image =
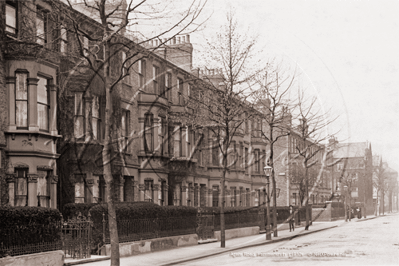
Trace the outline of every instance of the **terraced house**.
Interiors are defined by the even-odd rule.
[[[46,20],[46,11],[50,6],[44,2],[14,1],[2,1],[0,5],[2,25],[1,32],[2,51],[1,60],[1,129],[2,181],[2,203],[7,203],[13,206],[41,206],[57,208],[57,160],[59,156],[56,149],[56,143],[60,136],[57,129],[57,103],[58,67],[60,63],[60,59],[54,51],[50,41],[51,35],[46,31],[53,26],[51,22]]]
[[[7,183],[3,182],[1,192],[5,201],[13,205],[45,206],[58,209],[67,203],[91,203],[104,202],[107,197],[104,183],[102,152],[105,134],[105,98],[103,72],[102,30],[101,25],[92,14],[83,8],[70,9],[63,1],[2,1],[4,46],[2,58],[1,92],[8,104],[2,104],[3,111],[1,147],[3,176],[7,175]],[[207,206],[254,206],[266,203],[266,178],[263,171],[266,161],[267,142],[261,137],[260,129],[266,126],[262,122],[262,113],[248,107],[248,112],[254,114],[244,122],[234,136],[229,151],[229,170],[226,177],[226,198],[222,199],[220,193],[220,178],[222,171],[220,153],[216,147],[218,140],[206,126],[193,128],[184,118],[193,111],[188,103],[219,87],[221,78],[217,70],[200,70],[192,68],[192,46],[189,35],[179,35],[168,40],[160,39],[145,43],[123,31],[111,39],[110,78],[114,85],[111,135],[112,139],[111,160],[113,180],[112,195],[116,201],[150,201],[162,205]],[[289,176],[289,170],[280,170],[277,177],[278,205],[287,205],[292,202],[293,190]],[[125,5],[118,6],[116,20],[123,20]],[[288,153],[291,146],[286,146]]]

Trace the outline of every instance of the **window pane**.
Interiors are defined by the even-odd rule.
[[[36,17],[36,27],[37,39],[37,43],[41,44],[42,46],[45,42],[45,32],[44,19],[39,17]]]
[[[66,41],[67,39],[67,31],[65,27],[63,25],[61,28],[61,39]]]
[[[76,93],[75,96],[75,115],[82,115],[83,113],[83,107],[82,94],[80,93]]]
[[[94,139],[99,139],[98,136],[98,124],[97,120],[99,119],[96,118],[92,118],[92,131]]]
[[[47,196],[47,171],[43,171],[39,170],[37,172],[38,176],[37,183],[37,194],[38,196],[40,192],[40,196]]]
[[[8,5],[6,5],[6,19],[7,31],[14,33],[15,33],[16,23],[16,8],[12,6]]]
[[[123,111],[122,116],[121,122],[121,126],[122,136],[125,136],[126,130],[126,111]]]
[[[60,52],[65,53],[67,52],[67,31],[65,27],[66,26],[61,26],[60,35],[61,40],[60,43]]]
[[[80,117],[75,117],[75,123],[74,125],[75,129],[74,127],[75,136],[76,138],[80,138],[83,137],[83,131],[84,127],[82,126],[84,126],[83,121],[83,116],[78,116]]]
[[[152,151],[153,149],[153,136],[152,132],[153,122],[153,115],[151,114],[147,114],[145,115],[144,128],[145,133],[144,142],[144,147],[145,151]]]
[[[39,129],[49,130],[48,117],[48,107],[47,105],[39,104],[39,102],[37,106],[38,108],[38,123]]]
[[[16,126],[19,127],[26,127],[28,126],[27,117],[28,117],[27,112],[27,101],[16,101]]]
[[[99,118],[99,97],[95,97],[97,96],[93,97],[92,112],[92,116],[96,118]]]
[[[61,41],[60,52],[62,53],[66,53],[67,49],[67,44],[63,41]]]
[[[48,104],[48,94],[47,83],[47,79],[40,77],[38,77],[39,81],[38,80],[37,93],[37,100],[39,103]]]
[[[27,74],[25,73],[17,73],[16,76],[16,99],[19,100],[27,100]]]

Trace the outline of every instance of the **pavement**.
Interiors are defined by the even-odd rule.
[[[121,258],[121,265],[125,265],[129,261],[134,261],[135,265],[173,265],[177,263],[183,263],[187,261],[195,260],[233,251],[245,247],[253,247],[261,245],[270,244],[295,238],[304,235],[310,234],[337,227],[346,223],[342,220],[330,222],[314,222],[307,231],[302,227],[296,227],[295,231],[291,232],[287,229],[278,230],[278,237],[272,237],[272,240],[266,240],[265,234],[254,235],[226,240],[225,248],[220,248],[220,242],[207,243],[186,247],[181,247],[173,249],[141,254],[129,257],[125,257]],[[109,256],[92,256],[91,258],[79,260],[66,258],[64,265],[75,265],[84,264],[84,266],[102,266],[109,265]],[[375,218],[373,215],[365,219],[352,219],[352,222],[361,221]],[[281,228],[287,228],[285,226]]]

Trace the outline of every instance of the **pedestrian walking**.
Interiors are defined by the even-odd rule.
[[[293,207],[291,204],[289,207],[290,212],[289,221],[290,232],[291,232],[291,228],[293,232],[294,230],[294,212]]]

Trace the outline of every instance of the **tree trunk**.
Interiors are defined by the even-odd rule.
[[[310,220],[310,215],[308,206],[309,197],[309,193],[308,189],[309,185],[308,178],[308,168],[305,162],[305,189],[306,193],[305,197],[306,219],[306,223],[305,230],[309,230]]]
[[[272,174],[273,192],[273,236],[276,237],[278,236],[277,223],[277,204],[276,200],[277,198],[275,174],[273,163],[271,163],[272,165]]]
[[[270,145],[270,149],[269,164],[272,169],[272,173],[271,174],[272,177],[273,193],[273,236],[276,237],[278,236],[277,227],[277,205],[276,198],[277,200],[276,193],[276,182],[275,178],[274,159],[274,155],[273,150],[274,152],[273,133],[273,129],[270,129],[269,135]]]
[[[224,210],[225,190],[225,178],[227,167],[227,159],[225,155],[226,154],[227,156],[227,153],[224,153],[223,156],[223,169],[221,183],[221,199],[220,216],[220,220],[221,240],[221,247],[224,248],[225,248],[225,221]]]
[[[111,249],[111,266],[120,266],[119,240],[118,235],[116,215],[113,199],[114,199],[113,194],[112,185],[113,179],[111,165],[110,148],[111,150],[111,134],[110,130],[112,123],[111,117],[112,111],[111,87],[111,83],[109,75],[109,63],[110,62],[106,61],[103,69],[104,73],[106,101],[105,114],[105,134],[103,150],[102,154],[103,160],[103,165],[104,179],[106,183],[107,196],[108,214],[109,231],[110,235]],[[104,48],[105,58],[110,58],[110,50],[109,43],[107,40],[104,44]],[[105,34],[107,34],[107,30],[105,30]]]

